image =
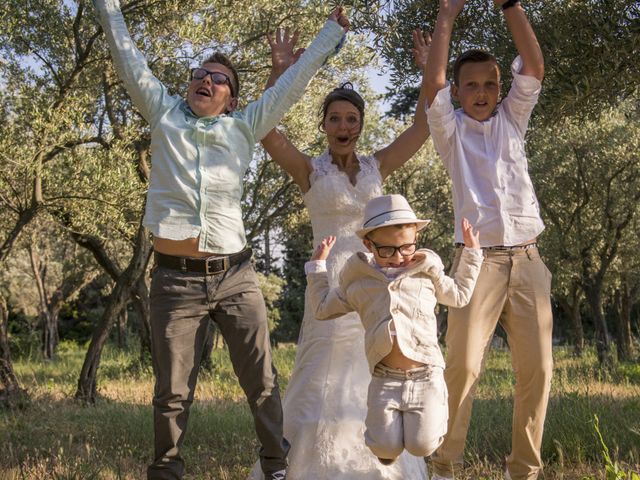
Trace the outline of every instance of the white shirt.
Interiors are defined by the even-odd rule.
[[[542,83],[534,77],[518,74],[522,66],[522,60],[517,56],[512,65],[513,81],[508,95],[498,106],[494,115],[483,122],[472,119],[460,109],[454,111],[451,101],[449,84],[438,92],[431,106],[427,108],[428,121],[434,144],[452,180],[455,218],[455,242],[463,243],[461,220],[466,217],[480,233],[480,242],[482,247],[502,245],[509,246],[520,244],[538,236],[545,227],[540,216],[538,203],[528,171],[528,162],[525,154],[524,139],[530,115],[537,102]]]

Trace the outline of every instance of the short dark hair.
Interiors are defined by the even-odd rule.
[[[330,104],[336,101],[347,101],[357,108],[360,114],[360,131],[362,130],[364,122],[365,107],[365,103],[363,99],[353,88],[353,84],[350,82],[346,82],[333,90],[325,97],[321,110],[322,119],[319,124],[320,128],[324,123]]]
[[[472,49],[464,52],[457,57],[454,63],[453,71],[454,77],[454,82],[456,86],[459,86],[459,75],[461,67],[466,63],[473,63],[492,62],[497,65],[497,60],[493,55],[485,51],[477,49]]]
[[[239,84],[239,79],[237,71],[234,65],[231,61],[227,56],[220,52],[215,52],[203,61],[203,65],[206,63],[217,63],[226,67],[231,71],[233,76],[232,87],[232,97],[237,98],[239,94],[240,85]]]

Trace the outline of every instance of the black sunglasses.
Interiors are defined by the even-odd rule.
[[[416,243],[405,244],[397,247],[395,246],[385,246],[379,245],[374,242],[370,240],[371,243],[375,248],[378,254],[382,258],[390,258],[394,256],[397,250],[401,256],[410,256],[416,252]]]
[[[225,74],[221,72],[212,72],[200,67],[190,69],[190,80],[196,79],[200,80],[204,79],[207,75],[210,75],[212,82],[216,85],[222,85],[227,84],[230,89],[232,97],[235,97],[234,87],[229,77]]]

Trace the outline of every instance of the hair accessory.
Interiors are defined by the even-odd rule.
[[[345,82],[340,85],[340,86],[333,90],[354,90],[354,87],[352,83],[350,82]]]

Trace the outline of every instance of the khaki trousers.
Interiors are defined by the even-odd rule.
[[[155,457],[147,472],[148,480],[180,480],[184,474],[184,462],[180,452],[186,432],[190,407],[193,402],[199,368],[210,321],[215,321],[227,344],[234,371],[245,394],[253,416],[256,433],[261,446],[259,451],[261,466],[265,473],[285,469],[289,444],[283,436],[283,416],[276,371],[273,366],[265,304],[254,268],[249,259],[217,275],[206,275],[179,271],[156,266],[153,272],[150,295],[151,310],[152,356],[156,381],[153,401],[154,411]]]
[[[512,480],[536,479],[542,467],[540,451],[553,367],[552,352],[552,315],[550,303],[551,274],[540,257],[536,247],[523,250],[510,250],[504,251],[484,250],[484,259],[480,275],[470,303],[462,309],[450,308],[446,338],[447,350],[445,378],[449,394],[449,413],[448,432],[442,445],[432,459],[433,470],[439,475],[450,477],[462,467],[464,447],[470,420],[474,394],[495,329],[499,320],[507,334],[516,381],[512,425],[512,450],[507,459],[507,467]],[[452,270],[452,275],[456,271],[461,252],[458,248]]]

